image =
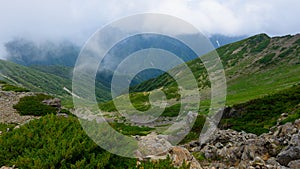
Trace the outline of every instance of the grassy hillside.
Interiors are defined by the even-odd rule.
[[[260,34],[241,41],[230,44],[217,49],[219,55],[224,67],[227,81],[228,89],[227,104],[231,105],[244,102],[264,95],[273,93],[286,88],[290,87],[294,84],[300,82],[300,35],[269,38],[266,34]],[[149,91],[163,87],[165,91],[168,88],[176,88],[176,82],[167,74],[163,74],[157,78],[146,81],[132,88],[131,91],[134,92]],[[186,63],[188,64],[198,81],[198,85],[204,94],[205,93],[209,92],[210,83],[209,82],[207,73],[200,59],[197,59]],[[204,100],[209,99],[207,96]]]
[[[71,68],[62,66],[48,66],[40,67],[42,66],[28,67],[24,66],[13,63],[8,61],[0,60],[0,79],[2,79],[18,86],[22,86],[35,92],[44,92],[49,93],[58,97],[66,99],[66,98],[70,99],[70,94],[63,90],[64,86],[69,89],[72,89]],[[101,101],[109,100],[111,98],[107,88],[100,83],[96,83],[96,93],[99,95],[98,100]],[[66,103],[69,104],[71,103]]]
[[[293,122],[300,117],[300,85],[296,85],[288,89],[283,90],[275,94],[270,95],[260,98],[249,101],[245,103],[238,104],[226,109],[223,115],[223,118],[220,124],[221,128],[231,128],[238,131],[242,131],[241,130],[257,134],[261,134],[269,131],[270,127],[276,125],[277,121],[282,113],[287,113],[288,117],[280,123]]]
[[[63,96],[68,94],[63,90],[64,86],[68,88],[72,87],[71,86],[71,82],[61,77],[56,76],[52,74],[41,72],[34,69],[23,66],[7,61],[0,60],[0,64],[1,78],[2,78],[13,83],[17,85],[23,86],[26,88],[30,89],[31,91],[44,92],[55,94]]]

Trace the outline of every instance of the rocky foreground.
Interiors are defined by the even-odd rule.
[[[201,169],[215,169],[219,168],[242,169],[300,169],[300,118],[293,123],[287,123],[283,125],[278,125],[272,128],[269,133],[263,134],[259,136],[253,134],[231,130],[223,130],[217,129],[205,143],[200,144],[200,141],[193,141],[184,145],[178,146],[173,146],[167,141],[167,137],[153,133],[146,136],[136,136],[136,138],[139,142],[140,146],[144,146],[146,150],[154,155],[146,156],[139,151],[140,160],[149,159],[154,161],[165,158],[170,157],[174,165],[179,167],[185,162],[190,163],[190,168]],[[13,107],[14,104],[18,103],[19,99],[25,96],[30,96],[35,94],[29,92],[25,93],[21,93],[2,91],[0,87],[0,123],[6,123],[23,124],[30,120],[39,117],[29,116],[20,116]],[[44,104],[52,105],[52,101]],[[157,154],[157,152],[165,152],[163,153]],[[4,165],[1,169],[5,169]]]
[[[37,118],[38,117],[30,116],[22,116],[19,114],[17,112],[13,107],[13,105],[17,104],[19,102],[20,98],[27,96],[31,96],[35,95],[34,93],[30,92],[20,92],[6,91],[2,91],[0,85],[0,123],[7,123],[12,124],[10,123],[17,124],[21,124],[25,123],[30,120],[33,119]]]
[[[154,149],[151,151],[155,152],[155,147],[159,153],[163,147],[160,144],[164,146],[168,146],[168,151],[158,156],[149,156],[150,159],[155,160],[169,156],[172,160],[175,166],[180,166],[184,160],[185,161],[191,164],[191,168],[215,169],[219,168],[242,169],[299,169],[300,167],[300,119],[292,123],[287,123],[284,125],[280,125],[273,127],[269,133],[258,136],[256,135],[243,132],[239,132],[232,130],[223,130],[217,129],[215,133],[211,135],[207,142],[201,145],[199,141],[193,141],[187,144],[180,146],[172,146],[161,136],[156,136],[153,134],[139,138],[141,140],[146,144],[148,143]],[[155,144],[159,146],[152,146]]]

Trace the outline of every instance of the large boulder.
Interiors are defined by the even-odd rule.
[[[138,143],[139,149],[137,155],[138,153],[139,158],[143,159],[146,158],[158,158],[158,156],[162,158],[165,158],[169,150],[172,146],[168,141],[164,135],[157,135],[154,131],[146,136],[140,136],[142,137],[136,136],[137,141],[138,139]]]
[[[182,147],[176,146],[174,147],[172,147],[169,151],[169,155],[171,159],[174,166],[178,167],[182,166],[183,162],[186,162],[186,164],[190,164],[190,168],[193,169],[202,169],[201,165],[199,163],[187,149]]]
[[[289,162],[300,159],[300,146],[295,146],[297,147],[289,147],[278,154],[277,159],[277,160],[281,165],[288,166]]]

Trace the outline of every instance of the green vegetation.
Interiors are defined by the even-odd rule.
[[[262,34],[259,36],[255,36],[252,38],[250,38],[249,45],[250,43],[250,48],[251,48],[250,52],[255,52],[257,53],[263,51],[270,43],[270,36],[269,38],[266,34]]]
[[[282,58],[285,57],[290,54],[294,51],[294,50],[290,48],[284,51],[285,52],[280,53],[278,57]]]
[[[297,39],[294,43],[294,44],[299,45],[300,45],[300,39]]]
[[[266,34],[260,34],[235,43],[229,44],[217,49],[219,55],[223,64],[227,78],[228,95],[227,96],[227,104],[232,105],[245,102],[265,95],[274,93],[292,86],[300,81],[300,75],[299,77],[300,68],[299,64],[291,64],[290,60],[294,61],[294,63],[300,62],[300,58],[295,57],[296,55],[296,50],[292,50],[299,47],[297,43],[292,43],[290,37],[269,38]],[[172,98],[180,98],[177,93],[172,97],[173,91],[170,90],[176,90],[177,85],[175,80],[166,73],[158,77],[144,82],[136,86],[132,87],[132,91],[137,92],[150,91],[155,89],[162,88]],[[187,63],[197,80],[199,89],[204,93],[209,93],[210,84],[206,70],[200,59],[196,59]],[[286,56],[282,58],[278,57],[277,58],[275,53],[279,52],[280,48],[279,49],[275,42],[279,40],[283,40],[286,44],[294,44],[287,48],[283,49],[282,53]],[[205,102],[209,99],[209,94],[204,94],[201,101]],[[181,69],[179,66],[169,71],[176,72]],[[191,83],[187,79],[186,84]],[[254,47],[256,49],[251,52]],[[264,69],[257,69],[261,67]]]
[[[113,101],[112,100],[107,102],[101,103],[99,103],[99,108],[104,111],[111,112],[117,111],[116,107],[115,106]]]
[[[0,80],[0,84],[7,84],[7,82],[3,80]]]
[[[198,115],[192,128],[188,135],[181,141],[181,145],[182,144],[189,142],[193,140],[198,140],[201,132],[206,120],[206,117],[203,115]]]
[[[181,104],[176,104],[165,108],[164,112],[161,114],[161,116],[166,117],[174,117],[178,116],[179,112],[180,112]]]
[[[276,54],[274,53],[270,53],[266,55],[258,61],[261,63],[262,64],[270,64],[270,63]]]
[[[18,112],[19,114],[23,115],[27,115],[42,116],[48,114],[55,114],[57,111],[57,109],[48,105],[42,103],[42,101],[54,98],[51,96],[42,94],[38,94],[34,96],[26,96],[20,99],[19,103],[13,106]]]
[[[289,89],[284,90],[275,94],[270,95],[257,99],[252,100],[248,102],[232,106],[234,110],[238,112],[238,116],[222,119],[221,124],[227,128],[231,128],[238,131],[244,131],[257,134],[261,134],[269,131],[269,128],[275,125],[278,119],[282,113],[291,112],[297,107],[300,102],[300,84]],[[291,121],[299,117],[299,110],[292,115],[283,122]]]
[[[48,65],[50,66],[42,65],[31,65],[33,66],[29,66],[32,68],[40,71],[46,73],[55,75],[66,79],[70,79],[72,78],[72,74],[73,68],[71,67],[59,65]]]
[[[130,100],[133,105],[137,110],[144,111],[148,110],[151,106],[150,107],[149,98],[149,93],[147,92],[143,93],[131,93],[130,96]]]
[[[14,128],[16,125],[14,124],[10,124],[0,123],[0,131],[5,132],[6,132],[7,128],[11,129],[10,130]]]
[[[24,88],[8,84],[4,84],[2,87],[3,92],[4,91],[8,91],[21,92],[29,92],[29,90]]]
[[[161,168],[173,168],[170,159],[164,160],[159,160],[158,162],[154,163],[148,161],[142,162],[140,166],[136,166],[136,159],[132,159],[116,156],[102,149],[91,140],[85,133],[77,119],[72,117],[67,118],[59,117],[52,115],[46,115],[40,119],[31,121],[20,128],[4,134],[0,136],[0,166],[11,166],[15,165],[19,168],[100,168],[114,168],[112,169],[135,168],[139,169],[146,168],[152,169]],[[186,165],[181,168],[189,168]]]
[[[284,124],[289,122],[293,122],[298,119],[300,119],[300,108],[297,109],[291,113],[289,114],[287,118],[280,122],[280,124]]]
[[[153,129],[154,131],[154,128],[147,127],[143,127],[127,125],[123,123],[110,123],[111,126],[116,130],[125,135],[145,135],[149,134]]]
[[[28,67],[16,64],[8,61],[0,60],[0,68],[1,72],[0,74],[0,78],[4,78],[8,82],[12,84],[16,84],[19,86],[23,86],[33,92],[43,92],[50,93],[60,98],[69,97],[71,96],[63,89],[65,87],[71,90],[72,86],[71,79],[69,74],[71,70],[69,67],[59,66],[49,66],[47,70],[40,68],[35,67],[35,68]],[[98,82],[95,82],[96,87],[95,91],[97,95],[97,100],[103,102],[111,99],[109,92],[109,90]]]

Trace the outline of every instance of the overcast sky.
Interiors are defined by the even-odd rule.
[[[277,35],[294,34],[300,32],[300,0],[198,0],[91,0],[87,1],[77,0],[1,0],[0,4],[0,59],[4,52],[3,43],[18,37],[22,37],[34,40],[59,40],[68,39],[82,45],[94,31],[107,24],[122,17],[134,14],[148,12],[160,13],[172,15],[181,18],[195,26],[204,33],[208,35],[217,33],[231,36],[246,35],[251,35],[264,32],[272,36]]]

